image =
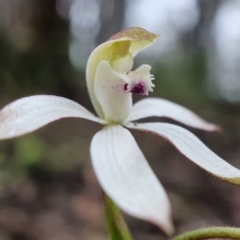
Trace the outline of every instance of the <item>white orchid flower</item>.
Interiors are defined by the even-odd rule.
[[[140,28],[129,28],[115,35],[108,41],[100,45],[92,52],[87,65],[87,85],[91,100],[99,118],[95,116],[78,103],[61,97],[40,95],[22,98],[4,107],[0,113],[0,139],[8,139],[29,133],[49,123],[62,118],[84,118],[106,126],[94,136],[90,147],[92,162],[96,175],[103,189],[123,211],[138,218],[149,221],[157,225],[168,234],[172,234],[171,210],[169,201],[165,192],[130,132],[126,128],[138,130],[153,134],[171,142],[179,151],[202,168],[216,176],[231,183],[240,184],[240,171],[226,162],[215,154],[190,132],[176,125],[165,123],[148,123],[136,124],[131,122],[143,118],[154,116],[171,118],[191,127],[211,131],[218,130],[217,126],[207,122],[185,108],[169,101],[158,98],[149,98],[138,102],[132,106],[132,93],[138,93],[142,95],[147,95],[154,85],[152,83],[153,77],[150,73],[151,66],[147,65],[142,65],[132,72],[133,59],[140,51],[149,46],[156,40],[158,36]]]

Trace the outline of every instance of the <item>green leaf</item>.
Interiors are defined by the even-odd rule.
[[[240,239],[240,228],[228,227],[209,227],[207,228],[203,228],[199,229],[184,233],[184,234],[175,237],[171,240],[194,240],[213,239]]]
[[[132,240],[132,238],[126,223],[125,222],[122,216],[120,211],[113,201],[105,194],[104,198],[105,204],[105,215],[108,231],[109,235],[111,240]]]

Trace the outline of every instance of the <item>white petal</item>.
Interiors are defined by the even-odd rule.
[[[110,61],[110,60],[112,56],[112,47],[111,49],[112,42],[107,42],[103,44],[102,44],[93,51],[88,60],[87,65],[86,72],[86,76],[87,86],[90,98],[95,109],[99,117],[103,118],[103,116],[104,116],[100,105],[96,97],[94,89],[95,78],[96,70],[98,66],[99,62],[103,61],[104,60]]]
[[[142,65],[138,67],[135,71],[140,73],[143,74],[147,74],[151,71],[152,67],[150,65],[146,64],[142,64]]]
[[[130,128],[141,130],[157,135],[170,142],[184,155],[199,166],[217,177],[234,184],[240,184],[240,170],[234,167],[218,156],[207,147],[195,136],[190,132],[181,127],[175,125],[164,123],[153,123],[135,124],[129,123],[128,126]]]
[[[19,136],[33,131],[53,121],[63,118],[73,117],[76,118],[82,118],[101,123],[105,123],[104,121],[96,117],[86,109],[77,103],[75,102],[61,97],[44,95],[40,95],[34,96],[27,97],[17,100],[6,106],[0,111],[0,139],[5,139]]]
[[[94,87],[95,94],[97,99],[101,106],[105,121],[106,120],[116,122],[121,122],[125,120],[129,115],[132,108],[132,98],[131,93],[125,93],[124,88],[125,82],[120,78],[120,74],[115,73],[111,68],[110,64],[106,61],[102,61],[98,66],[95,77],[96,79]]]
[[[149,221],[157,225],[164,230],[167,234],[171,234],[173,230],[170,218],[171,212],[168,199],[164,190],[153,172],[149,166],[144,156],[139,148],[130,132],[119,125],[112,125],[106,127],[96,134],[93,139],[91,145],[91,153],[93,166],[98,179],[103,189],[114,201],[122,210],[131,215],[141,219]]]
[[[135,104],[134,105],[131,113],[127,120],[130,121],[135,121],[135,120],[153,116],[160,117],[167,117],[175,120],[191,127],[192,127],[209,131],[216,131],[221,129],[217,126],[204,120],[191,111],[186,108],[182,106],[164,99],[158,98],[148,98],[139,101]]]

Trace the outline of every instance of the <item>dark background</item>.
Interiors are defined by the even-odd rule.
[[[21,97],[37,94],[51,94],[69,98],[94,111],[88,96],[85,80],[85,66],[89,55],[94,48],[117,32],[129,26],[139,26],[161,35],[156,45],[140,54],[135,64],[151,63],[155,77],[155,91],[150,96],[162,97],[183,105],[194,111],[207,120],[220,125],[223,129],[223,133],[209,133],[188,128],[194,133],[212,150],[235,166],[240,168],[240,44],[240,1],[229,0],[223,1],[167,0],[156,1],[142,0],[57,0],[0,0],[0,108],[12,101]],[[102,206],[102,193],[91,167],[89,152],[89,146],[92,136],[101,128],[97,124],[83,120],[69,119],[51,124],[29,135],[0,143],[0,240],[70,240],[85,239],[98,240],[107,239]],[[178,233],[201,227],[217,225],[240,226],[240,188],[221,181],[203,171],[182,156],[170,145],[153,137],[134,132],[133,133],[153,169],[166,189],[172,205],[174,222]],[[135,239],[142,240],[166,239],[160,230],[151,224],[126,216],[127,221]],[[151,121],[160,121],[156,117]]]

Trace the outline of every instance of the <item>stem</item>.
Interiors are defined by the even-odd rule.
[[[204,228],[191,231],[178,236],[172,239],[173,240],[193,240],[212,239],[220,238],[223,239],[240,239],[240,228],[226,227],[210,227],[208,228]]]
[[[120,211],[113,201],[106,195],[104,195],[105,209],[105,216],[108,230],[109,236],[111,240],[132,240],[132,238],[127,226],[122,216]]]

